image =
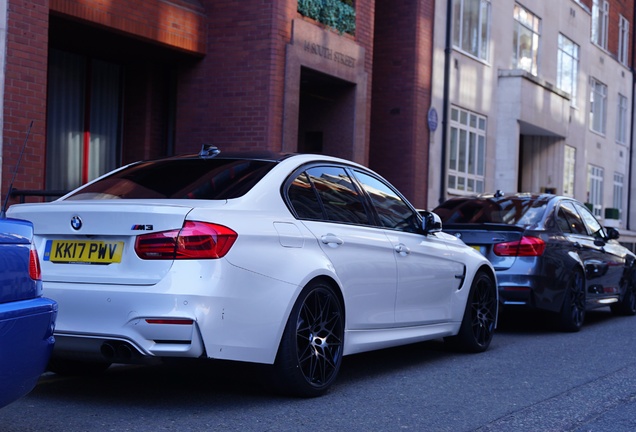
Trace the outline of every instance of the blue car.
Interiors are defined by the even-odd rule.
[[[0,408],[28,394],[35,386],[39,378],[46,368],[54,343],[53,334],[58,307],[56,302],[42,296],[42,284],[39,259],[36,249],[32,246],[33,234],[33,227],[30,222],[16,219],[0,219]]]

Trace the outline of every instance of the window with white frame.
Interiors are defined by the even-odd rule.
[[[592,206],[593,214],[598,217],[602,217],[603,203],[603,177],[604,173],[603,168],[593,165],[588,165],[588,201]]]
[[[592,42],[593,42],[602,48],[607,50],[608,42],[609,9],[609,2],[606,0],[593,0],[592,17]]]
[[[576,149],[572,146],[566,145],[564,151],[564,167],[563,190],[563,195],[573,197],[574,195],[575,166]]]
[[[628,64],[629,46],[629,30],[630,24],[628,20],[620,14],[619,23],[619,29],[618,52],[618,59],[622,64],[626,65]]]
[[[579,62],[579,45],[560,33],[558,39],[557,77],[557,87],[562,90],[570,94],[571,97],[570,104],[576,107],[577,86]]]
[[[606,131],[607,95],[607,86],[594,78],[590,78],[590,84],[591,88],[590,93],[590,128],[594,131],[604,135]]]
[[[538,65],[538,53],[539,47],[540,25],[541,21],[538,17],[519,5],[515,3],[513,15],[515,22],[513,34],[513,58],[512,60],[513,68],[524,70],[534,75],[537,75]]]
[[[488,48],[490,25],[490,9],[491,5],[490,0],[453,0],[453,43],[454,47],[483,60],[488,60]]]
[[[622,144],[626,144],[627,140],[628,106],[628,98],[619,93],[618,98],[618,109],[616,129],[616,142]]]
[[[485,153],[486,141],[486,117],[455,107],[451,107],[448,156],[448,191],[460,194],[484,192]]]
[[[624,178],[623,174],[618,173],[614,173],[613,196],[613,200],[612,204],[614,208],[618,209],[619,213],[619,220],[623,209],[623,202],[624,182]]]

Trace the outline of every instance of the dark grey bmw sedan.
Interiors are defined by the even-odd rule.
[[[526,193],[506,194],[498,192],[494,194],[451,198],[433,210],[442,218],[444,231],[456,236],[485,255],[495,267],[499,288],[499,298],[504,310],[519,307],[545,310],[557,314],[561,328],[566,331],[578,331],[583,324],[586,310],[607,306],[617,315],[636,315],[636,255],[617,241],[619,234],[616,229],[603,227],[586,206],[572,198],[547,194],[530,194]]]

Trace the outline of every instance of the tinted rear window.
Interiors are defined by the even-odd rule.
[[[541,220],[545,212],[548,199],[505,198],[496,199],[460,199],[447,201],[434,210],[440,217],[444,223],[450,224],[463,223],[493,223],[523,226],[534,225]]]
[[[67,199],[76,200],[125,198],[130,199],[155,199],[159,198],[220,200],[240,197],[246,193],[273,168],[276,162],[259,160],[231,159],[173,159],[140,163],[110,175],[73,194]]]

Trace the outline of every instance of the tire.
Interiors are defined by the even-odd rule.
[[[460,329],[457,335],[445,338],[445,341],[451,349],[467,352],[476,353],[485,351],[490,345],[496,326],[498,309],[497,291],[497,287],[492,277],[484,272],[480,271],[476,275],[471,286]]]
[[[568,283],[565,293],[563,303],[560,314],[560,326],[563,331],[570,332],[578,332],[583,325],[585,317],[586,305],[585,281],[582,272],[578,271],[574,271],[572,277]]]
[[[622,285],[623,285],[623,296],[619,302],[611,304],[610,308],[613,314],[617,315],[630,316],[636,315],[636,286],[628,281],[624,281]]]
[[[341,365],[344,345],[344,311],[339,298],[331,286],[323,282],[311,282],[302,291],[293,308],[285,328],[274,367],[276,389],[284,394],[301,397],[316,397],[325,394],[336,379]]]
[[[48,370],[59,375],[68,376],[84,376],[99,375],[108,369],[112,363],[109,362],[93,361],[88,361],[60,358],[51,358],[48,364]]]

